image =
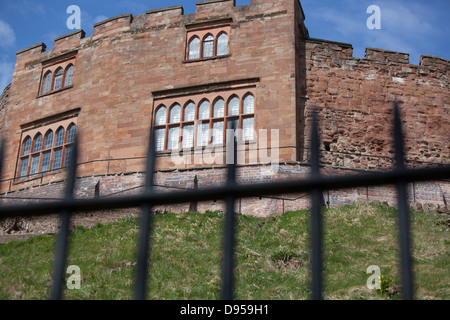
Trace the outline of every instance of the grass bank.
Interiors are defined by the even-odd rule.
[[[400,280],[395,209],[375,204],[357,203],[352,205],[324,210],[325,299],[400,299]],[[265,218],[237,216],[235,286],[237,299],[309,299],[310,260],[309,247],[309,211],[303,210]],[[219,212],[168,214],[155,216],[153,226],[149,291],[149,299],[220,299],[223,213]],[[68,265],[76,265],[80,268],[82,277],[81,288],[77,290],[65,290],[65,299],[133,299],[133,283],[136,261],[135,254],[138,231],[138,219],[128,218],[106,225],[98,225],[90,229],[77,227],[71,237]],[[48,299],[50,290],[55,236],[39,236],[23,242],[13,241],[0,246],[0,299]],[[450,299],[449,251],[448,228],[440,214],[411,212],[411,217],[415,289],[417,299]],[[382,275],[393,280],[383,293],[367,289],[366,282],[370,275],[365,272],[370,265],[378,266]]]

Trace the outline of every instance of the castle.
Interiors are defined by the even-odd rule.
[[[353,57],[351,44],[310,38],[304,23],[305,15],[298,0],[251,0],[250,5],[236,6],[234,0],[205,0],[197,3],[195,13],[185,15],[181,6],[152,10],[140,15],[124,14],[95,24],[92,36],[88,37],[80,30],[56,38],[50,51],[43,42],[18,52],[12,81],[0,98],[0,132],[5,141],[5,152],[0,186],[3,202],[12,203],[20,199],[59,198],[62,193],[67,163],[76,134],[79,139],[76,197],[85,198],[138,191],[142,184],[151,124],[155,130],[157,153],[155,184],[161,188],[192,188],[195,180],[199,187],[223,182],[225,173],[226,131],[232,127],[238,129],[242,158],[238,171],[239,183],[254,183],[308,175],[310,112],[316,108],[320,124],[324,173],[341,174],[349,171],[386,169],[392,166],[392,101],[396,99],[400,102],[405,132],[406,154],[409,167],[450,162],[449,61],[438,57],[422,56],[419,65],[410,65],[408,54],[367,47],[364,59]],[[246,199],[239,202],[239,212],[260,215],[307,206],[307,200],[300,195],[286,195],[286,199],[265,198]],[[410,188],[410,201],[445,205],[450,196],[449,182],[414,183]],[[395,196],[389,187],[327,192],[324,197],[330,205],[344,204],[361,198],[388,201]],[[220,208],[219,202],[200,204],[199,211]]]

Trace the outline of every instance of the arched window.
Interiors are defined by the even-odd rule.
[[[72,143],[74,142],[76,133],[76,126],[77,125],[73,124],[69,127],[67,137],[67,144]]]
[[[228,35],[225,33],[221,33],[217,39],[217,56],[219,56],[228,54]]]
[[[61,88],[62,86],[63,73],[63,69],[61,68],[59,68],[55,73],[54,81],[54,85],[53,90],[57,90]]]
[[[239,115],[239,106],[240,102],[238,97],[235,96],[229,101],[228,106],[228,114],[229,116],[234,115]]]
[[[22,145],[22,156],[26,156],[21,159],[21,162],[19,176],[21,179],[26,177],[28,173],[29,157],[29,153],[30,155],[32,141],[31,137],[27,136],[23,142]]]
[[[200,40],[198,37],[194,37],[194,38],[190,40],[189,45],[189,56],[188,56],[190,60],[195,59],[199,59],[200,57]]]
[[[55,146],[57,147],[63,145],[64,141],[64,139],[65,131],[63,127],[61,127],[57,130],[56,135],[56,142]]]
[[[200,104],[199,109],[199,117],[198,115],[199,120],[205,119],[209,119],[210,117],[210,104],[208,100],[205,100]]]
[[[53,140],[54,134],[52,130],[49,130],[46,134],[44,140],[44,145],[43,149],[45,150],[49,150],[50,151],[45,151],[43,152],[41,168],[41,172],[45,172],[49,171],[50,167],[51,153],[51,149],[53,145]]]
[[[184,112],[184,121],[194,121],[195,119],[195,106],[193,102],[189,102],[186,106]]]
[[[162,125],[166,124],[166,107],[162,105],[162,106],[159,107],[156,113],[155,122],[156,125]]]
[[[32,141],[30,137],[26,137],[26,138],[23,143],[23,150],[22,155],[25,156],[23,155],[28,155],[30,153],[31,149],[31,145]]]
[[[51,91],[52,77],[52,72],[48,71],[44,77],[44,84],[42,93],[44,94],[49,92]]]
[[[212,57],[214,54],[214,38],[212,35],[208,35],[208,36],[204,38],[203,43],[203,56],[204,58],[208,57]]]
[[[176,123],[180,122],[181,118],[181,108],[179,104],[174,104],[176,105],[173,105],[170,111],[170,117],[169,122],[172,123]]]
[[[254,113],[254,99],[253,95],[249,94],[245,97],[243,104],[243,113],[246,114]]]
[[[73,77],[74,67],[73,65],[69,65],[66,69],[65,73],[64,86],[65,87],[71,86],[72,85]]]
[[[48,131],[45,138],[44,149],[48,149],[52,148],[53,142],[53,137],[54,135],[52,130]]]
[[[53,165],[52,169],[57,169],[61,168],[62,156],[63,148],[56,148],[61,146],[64,144],[64,138],[65,132],[64,128],[60,127],[56,132],[56,140],[55,147],[56,147],[55,151],[54,152]]]
[[[223,117],[224,115],[224,110],[225,104],[223,99],[221,98],[219,98],[214,104],[214,118]]]
[[[33,152],[37,152],[41,151],[42,143],[42,134],[38,133],[35,138],[34,141],[34,143]]]

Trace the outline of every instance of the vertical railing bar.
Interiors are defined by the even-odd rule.
[[[62,296],[66,262],[68,254],[68,248],[70,233],[71,208],[64,208],[60,214],[60,230],[58,236],[56,245],[55,258],[53,272],[53,278],[51,296],[51,300],[60,300]],[[68,176],[65,188],[64,197],[64,201],[72,200],[76,176],[76,163],[78,152],[78,139],[76,136],[75,139],[69,163],[69,167]]]
[[[321,197],[323,197],[321,187],[317,186],[311,189],[312,206],[311,213],[311,237],[312,259],[312,299],[317,300],[322,300],[322,232],[321,209]],[[320,162],[319,145],[320,145],[319,141],[317,117],[315,109],[313,112],[313,118],[311,134],[311,178],[318,178],[320,175],[319,160]]]
[[[148,258],[150,254],[150,243],[149,245],[151,229],[151,203],[144,203],[141,207],[141,211],[140,230],[138,243],[137,264],[136,279],[134,297],[137,300],[145,300],[146,298],[147,278],[149,266]],[[150,130],[150,135],[147,156],[146,174],[144,192],[150,192],[153,190],[154,182],[154,173],[156,157],[156,141],[154,129],[152,123]]]
[[[222,300],[232,300],[234,297],[233,293],[234,287],[234,256],[235,234],[235,214],[234,209],[235,197],[232,193],[225,197],[226,207],[224,222],[223,260],[222,289]],[[226,131],[227,165],[227,186],[236,186],[236,162],[237,158],[236,151],[235,128],[234,122],[232,122],[232,128]],[[233,158],[230,157],[228,151],[232,151]]]
[[[407,199],[406,182],[404,178],[397,180],[396,187],[397,191],[399,234],[401,265],[401,273],[402,285],[403,299],[408,300],[413,300],[413,288],[412,265],[410,252],[409,223],[409,215],[407,203]],[[405,170],[404,157],[404,144],[403,139],[402,126],[399,111],[398,103],[394,101],[394,142],[395,150],[396,170]]]

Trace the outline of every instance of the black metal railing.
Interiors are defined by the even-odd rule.
[[[268,196],[298,192],[308,192],[312,198],[311,221],[311,235],[312,267],[311,277],[312,299],[323,299],[323,284],[322,239],[323,233],[321,207],[323,203],[322,191],[326,189],[334,189],[391,184],[395,185],[397,192],[402,291],[404,299],[413,299],[413,278],[409,234],[409,214],[407,204],[406,182],[437,179],[450,178],[450,165],[433,168],[407,168],[404,163],[403,137],[398,106],[394,102],[394,126],[395,168],[386,172],[373,172],[339,176],[321,175],[319,166],[320,160],[318,126],[314,112],[311,134],[311,173],[309,177],[295,180],[261,183],[249,185],[236,183],[236,164],[228,159],[226,185],[206,189],[180,190],[165,192],[156,191],[153,181],[156,157],[154,135],[151,133],[147,157],[145,187],[142,193],[124,196],[79,200],[73,199],[73,190],[75,182],[76,164],[78,145],[77,140],[71,157],[65,191],[65,196],[63,200],[12,206],[8,205],[0,206],[1,217],[10,217],[41,216],[59,212],[61,219],[61,225],[56,246],[51,299],[62,299],[64,269],[68,253],[69,225],[72,214],[81,211],[87,212],[96,210],[141,207],[140,229],[137,252],[137,265],[134,299],[145,299],[149,266],[151,230],[151,208],[156,205],[220,199],[224,199],[226,203],[224,222],[224,239],[222,273],[222,298],[226,300],[233,299],[234,285],[235,216],[234,205],[237,198]],[[226,148],[237,148],[233,138],[228,138]],[[3,143],[0,154],[0,173],[3,157]]]

